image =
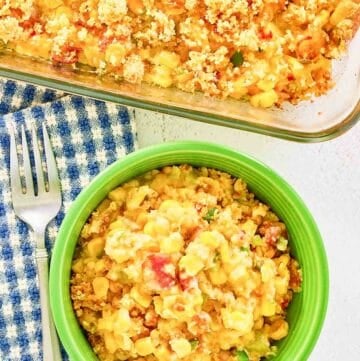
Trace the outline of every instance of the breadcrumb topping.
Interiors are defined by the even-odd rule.
[[[58,65],[65,64],[77,67],[86,64],[102,75],[107,74],[117,79],[139,83],[143,81],[162,87],[176,87],[189,92],[201,91],[207,95],[224,98],[228,97],[248,101],[254,106],[267,106],[280,105],[286,101],[296,103],[315,95],[321,95],[333,86],[331,75],[331,61],[342,54],[360,26],[360,0],[178,0],[164,2],[156,0],[24,0],[0,0],[0,43],[22,55],[37,57],[52,61]]]
[[[290,254],[286,227],[271,210],[250,192],[243,180],[210,168],[195,168],[184,164],[151,171],[112,190],[83,227],[73,261],[70,286],[72,303],[79,322],[99,359],[103,361],[233,361],[244,360],[259,361],[276,354],[277,348],[273,342],[287,337],[289,326],[286,318],[287,308],[294,294],[301,290],[302,276],[299,264]]]

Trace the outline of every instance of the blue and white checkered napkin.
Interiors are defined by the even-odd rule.
[[[9,139],[8,130],[12,123],[18,131],[23,123],[28,130],[31,123],[38,127],[45,121],[50,136],[57,162],[61,180],[63,199],[63,208],[55,220],[51,222],[48,228],[47,241],[50,247],[56,236],[58,228],[70,203],[97,173],[113,162],[136,148],[136,141],[134,123],[131,115],[126,108],[112,104],[70,95],[55,91],[17,82],[0,79],[0,361],[42,361],[39,293],[32,235],[27,226],[16,217],[12,208],[9,178]]]

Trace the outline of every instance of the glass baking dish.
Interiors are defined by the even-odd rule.
[[[141,108],[189,118],[195,120],[288,139],[306,142],[312,142],[328,140],[343,133],[358,121],[360,117],[360,30],[350,44],[347,54],[341,59],[334,62],[333,77],[336,83],[335,87],[325,95],[302,102],[298,105],[285,104],[282,108],[266,109],[255,108],[246,103],[234,100],[221,100],[207,97],[200,93],[191,94],[172,88],[159,88],[145,84],[137,85],[116,81],[109,77],[103,77],[87,72],[57,67],[47,63],[28,58],[18,57],[5,51],[0,51],[0,76],[24,81],[60,90],[71,93]]]

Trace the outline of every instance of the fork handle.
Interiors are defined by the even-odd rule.
[[[43,361],[60,361],[62,360],[59,343],[54,323],[51,315],[49,299],[49,283],[48,272],[49,268],[48,261],[48,255],[46,249],[36,249],[36,259],[38,271],[40,295],[41,310],[42,328],[42,335],[43,357]]]

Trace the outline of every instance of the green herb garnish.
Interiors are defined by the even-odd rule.
[[[215,213],[216,212],[216,208],[210,208],[207,213],[203,218],[205,220],[209,222],[214,219]]]
[[[240,250],[244,252],[248,252],[249,250],[249,248],[247,247],[242,246],[241,245]]]
[[[189,341],[191,346],[191,350],[195,350],[197,347],[199,343],[199,341],[195,339]]]
[[[238,351],[240,350],[236,351],[236,353],[237,361],[249,361],[249,358],[246,352],[244,351]]]
[[[231,56],[230,60],[234,67],[236,67],[241,66],[244,62],[244,57],[242,52],[240,51],[235,51],[233,55]]]

